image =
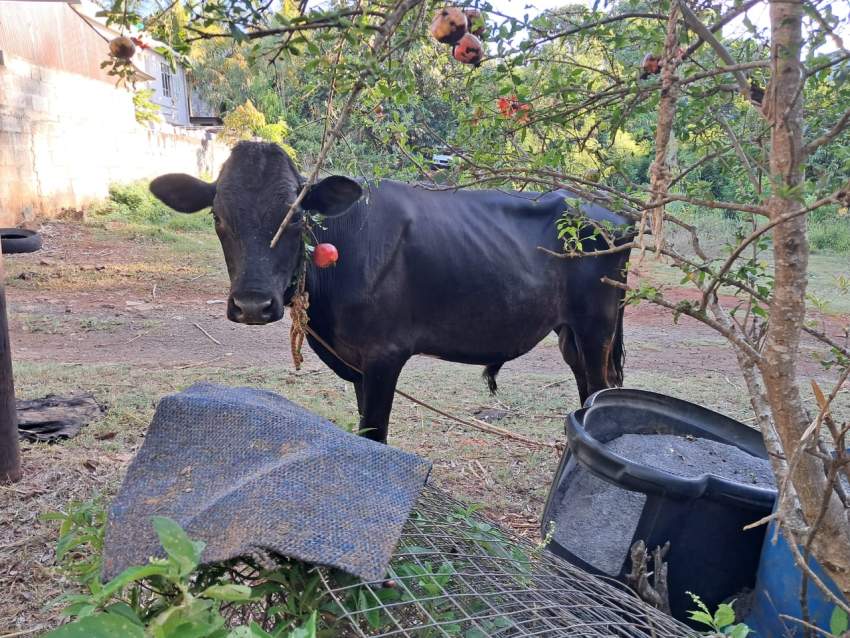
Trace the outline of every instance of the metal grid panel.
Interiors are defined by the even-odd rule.
[[[348,622],[342,634],[364,638],[393,636],[467,638],[530,636],[623,637],[680,637],[697,635],[688,628],[642,603],[618,585],[599,579],[519,539],[472,512],[440,490],[429,486],[423,491],[416,508],[405,527],[386,581],[364,583],[321,569],[321,581],[339,611],[338,620]]]

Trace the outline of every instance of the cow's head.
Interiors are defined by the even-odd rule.
[[[284,311],[284,294],[296,275],[303,255],[303,214],[300,209],[290,222],[275,248],[270,248],[270,242],[288,210],[303,188],[306,180],[300,175],[289,156],[278,145],[243,141],[234,147],[216,182],[211,184],[185,174],[167,174],[154,179],[150,185],[151,192],[165,204],[182,213],[192,213],[212,206],[216,230],[222,246],[231,283],[226,316],[232,321],[249,324],[266,324],[281,319]],[[362,189],[357,183],[345,177],[331,176],[312,186],[301,203],[301,210],[315,211],[329,217],[343,214],[362,196]]]

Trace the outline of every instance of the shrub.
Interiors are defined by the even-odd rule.
[[[132,224],[156,226],[176,231],[201,231],[212,227],[207,216],[203,214],[186,215],[176,213],[153,196],[148,189],[148,182],[144,180],[110,185],[108,199],[92,210],[93,216],[105,221],[120,221]]]
[[[249,140],[257,138],[280,145],[294,160],[295,156],[294,148],[283,142],[290,132],[289,126],[282,120],[272,123],[267,122],[264,114],[256,108],[250,99],[243,104],[235,108],[223,118],[223,129],[220,135],[221,139],[227,143],[234,144],[240,141]]]
[[[822,251],[829,251],[841,253],[846,253],[850,252],[850,220],[845,219],[819,220],[812,219],[809,222],[808,234],[811,247],[815,250]]]

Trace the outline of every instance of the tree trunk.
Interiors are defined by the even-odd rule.
[[[800,215],[775,227],[773,240],[775,279],[762,373],[774,423],[787,459],[791,458],[810,422],[799,389],[796,363],[798,359],[801,330],[804,322],[808,256],[805,215]],[[801,63],[803,6],[799,0],[770,0],[771,37],[771,83],[764,107],[771,129],[770,167],[772,195],[769,204],[771,219],[801,210],[804,160],[802,133],[803,68]],[[822,461],[804,451],[791,477],[808,528],[818,521],[824,497],[829,500],[813,546],[815,555],[846,595],[850,595],[850,523],[839,499],[827,484]],[[798,535],[797,542],[806,540]]]

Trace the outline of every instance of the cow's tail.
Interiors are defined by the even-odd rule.
[[[610,358],[608,368],[611,375],[609,382],[612,387],[622,387],[624,379],[624,367],[626,355],[624,343],[624,319],[626,290],[621,288],[618,291],[617,315],[615,323],[615,330],[610,351]],[[616,278],[626,285],[628,274],[628,260],[630,251],[626,251],[620,266],[620,276]]]
[[[625,305],[624,300],[626,291],[622,291],[618,305],[618,314],[616,322],[615,332],[611,352],[611,368],[613,371],[613,377],[612,382],[615,387],[619,387],[623,385],[624,375],[624,367],[626,355],[623,334],[623,326]]]
[[[502,363],[486,365],[482,375],[487,383],[491,395],[495,395],[498,388],[496,378],[503,364]]]

